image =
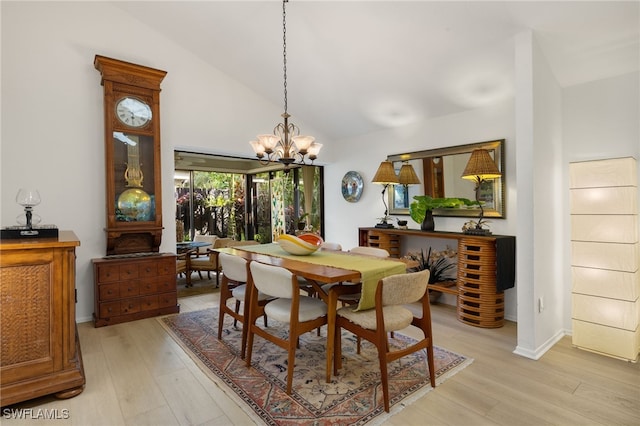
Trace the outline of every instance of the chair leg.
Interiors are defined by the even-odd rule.
[[[381,378],[383,393],[384,408],[387,413],[390,409],[389,396],[388,372],[386,356],[386,351],[383,351],[383,348],[379,346],[378,350],[380,365]],[[377,343],[382,343],[381,341]]]
[[[247,327],[247,335],[246,352],[245,354],[246,366],[250,368],[251,366],[251,362],[253,345],[253,341],[254,335],[251,329],[252,325],[251,323],[245,322],[245,326]]]
[[[240,307],[240,301],[236,300],[235,305],[235,312],[238,313],[239,313]],[[237,327],[237,319],[234,318],[234,327]]]
[[[335,376],[339,375],[338,374],[338,370],[342,368],[341,345],[342,340],[341,335],[341,327],[336,326],[335,331],[334,342],[333,371]]]
[[[289,342],[290,347],[289,347],[287,371],[287,388],[286,392],[288,396],[291,394],[293,376],[293,372],[295,364],[295,357],[296,349],[299,343],[299,336],[297,336],[294,342],[291,338]]]
[[[226,303],[229,297],[230,292],[227,284],[223,283],[220,293],[219,317],[218,322],[219,320],[218,329],[218,340],[222,339],[222,334],[224,319],[226,308]]]
[[[430,376],[430,382],[432,387],[435,388],[436,386],[435,367],[433,346],[429,345],[427,348],[427,353],[428,365]]]
[[[219,313],[219,317],[218,322],[219,320],[218,329],[218,337],[217,335],[218,340],[221,340],[222,336],[223,325],[225,312],[222,306],[224,302],[221,298]]]

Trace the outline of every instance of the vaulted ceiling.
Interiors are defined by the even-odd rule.
[[[637,71],[640,64],[640,2],[512,1],[327,1],[291,0],[287,4],[288,111],[294,118],[299,117],[331,138],[340,139],[389,127],[409,124],[415,120],[459,112],[514,96],[514,37],[523,31],[531,29],[557,80],[562,87]],[[204,61],[233,77],[274,104],[283,104],[282,33],[282,4],[280,0],[254,1],[205,1],[113,2],[120,8],[195,54]]]

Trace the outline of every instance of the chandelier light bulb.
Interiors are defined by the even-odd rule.
[[[265,153],[265,149],[263,145],[258,141],[256,140],[252,140],[254,141],[250,141],[250,143],[254,151],[259,158],[263,157]]]
[[[302,154],[307,153],[309,148],[311,145],[315,140],[314,136],[300,135],[298,136],[294,136],[292,139],[299,152]]]

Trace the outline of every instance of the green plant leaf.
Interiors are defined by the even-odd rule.
[[[467,206],[479,205],[479,203],[474,200],[470,200],[465,198],[436,198],[426,195],[418,195],[413,197],[414,201],[410,204],[409,212],[412,219],[417,223],[422,223],[426,215],[426,211],[429,210],[449,208],[460,208],[462,205]]]

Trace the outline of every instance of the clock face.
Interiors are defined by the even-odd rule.
[[[130,127],[143,127],[151,121],[152,117],[152,111],[149,105],[136,98],[128,97],[123,97],[116,104],[115,110],[116,112],[116,117],[124,124]]]

